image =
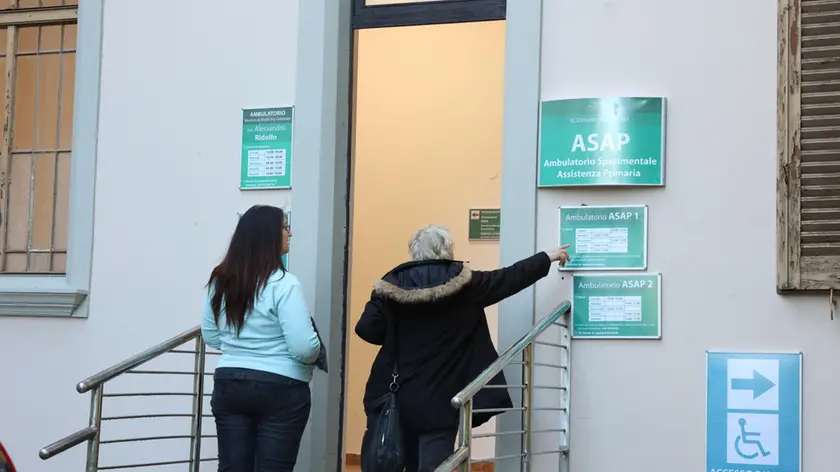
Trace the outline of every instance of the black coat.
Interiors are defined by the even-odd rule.
[[[454,428],[459,424],[458,411],[450,405],[450,399],[499,357],[492,343],[484,309],[523,290],[548,274],[551,262],[546,253],[539,253],[509,267],[492,271],[473,271],[462,262],[447,260],[409,262],[396,267],[377,282],[363,313],[355,328],[356,335],[369,343],[382,346],[373,363],[364,396],[365,412],[370,414],[377,400],[387,393],[392,379],[395,345],[399,347],[399,390],[397,394],[403,426],[418,432]],[[507,389],[482,389],[474,399],[474,409],[511,408],[512,402]],[[498,413],[474,414],[473,425],[477,427]],[[496,385],[507,383],[502,373],[489,382]]]

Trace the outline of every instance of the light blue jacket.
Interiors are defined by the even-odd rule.
[[[203,337],[207,345],[222,352],[217,368],[228,367],[243,368],[274,373],[307,382],[311,381],[314,365],[320,350],[320,342],[316,333],[303,294],[301,284],[295,276],[278,270],[270,276],[268,284],[261,292],[255,301],[254,310],[246,315],[244,324],[238,337],[233,328],[226,327],[226,318],[222,312],[217,326],[210,305],[212,287],[205,302],[201,327]]]

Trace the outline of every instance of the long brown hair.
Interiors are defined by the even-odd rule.
[[[229,247],[223,261],[213,269],[207,284],[211,297],[210,305],[217,325],[221,314],[224,309],[227,328],[233,328],[238,336],[244,324],[246,315],[253,310],[256,298],[261,290],[265,288],[271,275],[278,270],[286,272],[281,256],[285,253],[283,231],[286,227],[286,215],[282,209],[265,205],[254,205],[241,216],[231,239]]]

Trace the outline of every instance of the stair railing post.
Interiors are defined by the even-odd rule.
[[[96,387],[91,393],[91,403],[89,424],[96,429],[96,435],[88,441],[86,464],[85,472],[97,472],[99,465],[99,453],[101,437],[101,432],[102,410],[104,384]]]
[[[471,456],[471,441],[472,419],[473,400],[471,397],[461,408],[461,418],[459,428],[459,447],[465,448],[467,452],[466,459],[458,467],[458,472],[467,472],[470,470]]]
[[[561,373],[563,382],[562,384],[565,388],[562,393],[561,400],[561,407],[565,409],[562,416],[561,428],[564,430],[561,434],[561,446],[566,448],[566,452],[560,455],[560,463],[559,472],[568,472],[570,465],[570,417],[571,377],[571,337],[569,329],[571,314],[565,314],[565,324],[562,335],[562,343],[566,348],[560,362],[566,367]]]
[[[524,434],[522,436],[522,472],[529,472],[530,468],[530,457],[532,442],[532,422],[533,368],[533,358],[534,346],[532,342],[526,346],[523,352],[523,372],[522,376],[523,380],[522,403],[522,422]]]
[[[205,376],[206,346],[200,333],[196,339],[194,369],[193,403],[192,410],[192,419],[190,443],[190,472],[200,472],[203,415]]]

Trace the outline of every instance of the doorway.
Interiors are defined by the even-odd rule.
[[[469,239],[470,209],[495,209],[500,208],[505,46],[505,21],[488,21],[358,29],[355,36],[349,238],[344,444],[348,471],[356,470],[365,426],[362,398],[369,370],[378,348],[359,339],[353,331],[375,281],[396,265],[408,260],[408,240],[418,228],[431,223],[446,225],[454,238],[456,258],[467,261],[476,269],[495,269],[499,263],[499,241]],[[474,458],[493,457],[495,447],[492,437],[474,441]],[[487,310],[490,328],[495,342],[498,327],[496,307]],[[496,425],[492,421],[481,428],[481,432],[493,432]]]

